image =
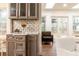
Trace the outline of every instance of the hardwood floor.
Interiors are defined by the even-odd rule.
[[[4,52],[3,51],[2,56],[6,56],[6,52]],[[0,51],[0,55],[1,57],[1,53]]]
[[[54,48],[52,44],[48,43],[49,44],[42,44],[42,56],[56,56],[56,53]]]
[[[46,44],[42,44],[42,51],[41,55],[44,56],[56,56],[56,53],[54,45],[55,44],[47,43]],[[3,56],[6,56],[6,52],[5,53],[4,51]],[[1,56],[1,52],[0,54]]]

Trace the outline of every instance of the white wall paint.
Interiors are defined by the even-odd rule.
[[[9,4],[7,10],[7,16],[8,14],[7,19],[7,34],[11,33],[11,20],[9,18],[9,13],[10,15],[9,10]]]
[[[70,36],[71,34],[72,36],[73,30],[72,28],[73,24],[72,25],[73,21],[72,20],[74,19],[71,17],[75,16],[79,16],[79,11],[77,10],[68,10],[70,11],[66,10],[67,11],[63,10],[52,10],[54,11],[48,10],[43,10],[42,12],[42,16],[46,16],[46,31],[51,31],[51,27],[52,25],[51,20],[51,16],[68,16],[69,17],[68,21],[69,19],[69,31],[68,31]]]

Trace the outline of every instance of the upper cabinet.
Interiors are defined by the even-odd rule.
[[[27,18],[27,4],[25,3],[20,3],[19,6],[19,18]]]
[[[10,18],[15,18],[13,19],[17,18],[15,19],[23,18],[27,18],[27,4],[25,3],[11,3],[10,6]]]
[[[11,3],[10,6],[10,18],[17,18],[18,8],[17,9],[18,4],[14,3]]]
[[[28,18],[35,19],[33,18],[37,18],[37,10],[38,12],[37,7],[37,3],[32,3],[28,4]]]
[[[39,10],[39,3],[11,3],[10,6],[10,18],[12,18],[16,19],[14,18],[19,19],[37,19],[38,17],[39,12],[38,14]]]

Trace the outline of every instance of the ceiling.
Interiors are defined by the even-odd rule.
[[[76,5],[78,4],[76,3],[65,3],[65,4],[66,4],[68,5],[64,7],[63,5],[64,3],[59,3],[55,3],[54,6],[49,10],[71,10],[73,6],[74,7]],[[3,8],[7,8],[8,6],[8,4],[6,3],[0,3],[0,9]],[[42,9],[46,10],[44,9],[47,9],[45,7],[47,3],[42,3]],[[76,8],[76,10],[79,10],[79,8]],[[73,10],[74,10],[74,9],[73,8]]]
[[[77,5],[77,3],[55,3],[53,7],[52,6],[51,10],[79,10],[79,8],[75,8],[77,9],[73,8],[71,8]],[[43,3],[42,6],[43,9],[47,9],[45,7],[47,3]],[[64,4],[68,5],[64,7]]]
[[[67,6],[64,7],[64,3],[56,3],[53,8],[54,9],[72,9],[72,7],[73,7],[77,4],[75,3],[67,3]]]

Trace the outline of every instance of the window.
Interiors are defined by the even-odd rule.
[[[68,18],[66,17],[61,17],[60,20],[60,24],[59,31],[63,34],[67,34],[68,32]]]
[[[52,20],[52,30],[55,34],[57,31],[57,21],[54,17]]]
[[[53,33],[66,34],[67,36],[68,32],[68,17],[66,16],[53,16],[52,19],[52,31]]]
[[[75,32],[79,32],[79,16],[74,16],[73,19],[73,31]]]
[[[45,31],[45,17],[42,17],[41,24],[42,22],[42,29],[41,27],[42,31]]]
[[[0,9],[0,35],[5,35],[6,33],[6,22],[7,18],[6,14],[6,10],[2,9]]]

